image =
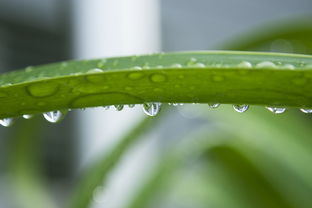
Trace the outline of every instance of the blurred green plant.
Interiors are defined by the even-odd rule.
[[[29,68],[23,71],[3,75],[1,79],[3,98],[9,95],[16,96],[9,99],[3,104],[11,107],[0,112],[2,118],[61,109],[87,107],[101,105],[124,104],[133,104],[158,101],[165,102],[192,102],[270,105],[288,107],[312,107],[310,95],[312,66],[302,66],[302,62],[310,64],[311,56],[283,54],[235,52],[195,52],[106,59],[102,60],[63,63]],[[207,111],[207,106],[190,107],[201,113],[196,116],[204,123],[199,127],[191,127],[188,134],[163,150],[161,159],[144,183],[141,188],[135,191],[133,197],[126,206],[131,208],[162,207],[199,207],[238,208],[261,207],[276,208],[285,207],[308,208],[312,203],[312,170],[309,164],[312,154],[311,131],[307,115],[299,115],[291,110],[286,114],[274,116],[255,106],[245,114],[235,114],[227,107],[214,111]],[[166,121],[167,107],[163,107],[162,111],[156,118],[147,118],[141,122],[130,132],[107,154],[98,159],[77,181],[77,185],[67,207],[76,208],[90,207],[93,199],[93,190],[105,183],[108,175],[118,163],[124,154],[141,139],[144,132],[150,131],[156,124]],[[234,41],[223,49],[248,50],[258,50],[300,53],[312,53],[312,27],[308,24],[293,23],[294,26],[284,25],[248,35],[241,41]],[[47,207],[53,207],[46,194],[45,187],[38,185],[37,191],[32,195],[26,191],[35,178],[32,173],[23,174],[19,171],[28,170],[22,165],[36,163],[35,157],[21,157],[32,149],[27,145],[22,145],[27,139],[21,139],[21,144],[13,144],[16,149],[12,153],[12,179],[21,178],[15,183],[20,196],[32,198],[36,201],[46,201]],[[15,97],[20,97],[26,100],[23,106],[17,102]],[[68,102],[77,96],[82,98],[72,102]],[[108,84],[102,88],[97,87],[104,82]],[[136,93],[129,96],[129,90]],[[35,148],[37,140],[32,141]],[[24,112],[25,107],[32,107]],[[207,77],[213,78],[207,81]]]

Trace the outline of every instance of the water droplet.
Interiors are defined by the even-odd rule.
[[[104,110],[108,110],[110,107],[108,104],[107,106],[103,106]]]
[[[36,83],[28,86],[27,89],[27,90],[31,96],[38,97],[43,97],[50,96],[54,94],[58,91],[58,87],[59,87],[58,83],[54,82],[42,82],[40,83]]]
[[[66,62],[62,62],[61,65],[61,69],[63,69],[68,66],[68,63]]]
[[[205,64],[201,63],[197,63],[192,66],[202,68],[206,66]]]
[[[5,119],[0,119],[0,125],[5,126],[3,127],[8,127],[12,125],[14,123],[14,119],[12,118],[3,118]]]
[[[135,106],[135,104],[128,104],[129,109],[130,108],[134,108]]]
[[[240,105],[233,105],[234,110],[237,112],[242,113],[248,110],[249,106],[249,105],[242,104]]]
[[[166,77],[165,75],[161,74],[157,73],[159,74],[155,74],[151,75],[150,79],[151,79],[152,82],[165,82],[167,78]]]
[[[134,66],[134,67],[131,68],[137,70],[142,70],[142,67],[138,66]]]
[[[103,70],[98,68],[93,68],[95,69],[91,69],[86,72],[88,73],[99,73],[103,72]]]
[[[252,68],[252,64],[250,62],[246,61],[242,61],[242,62],[238,64],[238,67],[243,68]]]
[[[30,72],[33,71],[33,67],[32,66],[28,66],[25,70],[26,72]]]
[[[218,103],[208,103],[208,105],[209,107],[215,109],[213,108],[217,108],[221,105]]]
[[[25,119],[30,119],[34,117],[34,115],[30,114],[24,114],[22,117]]]
[[[182,65],[180,64],[174,64],[172,65],[171,66],[171,67],[178,68],[182,68]]]
[[[268,61],[264,61],[259,63],[255,66],[258,68],[276,68],[276,65],[272,62]]]
[[[286,64],[281,67],[283,68],[293,70],[296,68],[291,64]]]
[[[159,113],[161,105],[162,104],[158,102],[154,102],[152,103],[144,103],[143,106],[143,110],[146,115],[151,116],[155,116]]]
[[[99,62],[97,65],[97,67],[102,68],[104,67],[107,61],[106,59],[103,59],[100,61]]]
[[[276,114],[280,114],[285,112],[286,110],[286,108],[271,107],[266,107],[268,110]]]
[[[301,107],[300,111],[302,111],[304,113],[312,113],[312,109],[302,109]]]
[[[142,78],[143,78],[144,74],[141,72],[132,72],[128,74],[128,78],[132,80],[138,80]]]
[[[197,61],[197,59],[195,58],[190,58],[190,59],[187,63],[188,66],[190,66],[194,65]]]
[[[125,105],[114,105],[115,109],[118,111],[119,111],[123,110],[124,106]]]
[[[44,113],[43,114],[44,118],[49,122],[51,123],[55,123],[59,122],[64,119],[67,113],[67,110],[61,110],[63,111],[58,110],[56,111],[52,111]]]

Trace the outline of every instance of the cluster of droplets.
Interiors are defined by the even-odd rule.
[[[46,112],[42,114],[43,116],[48,122],[53,123],[57,123],[64,119],[68,111],[69,110],[58,110],[54,111]],[[150,102],[142,104],[143,111],[146,115],[151,116],[156,116],[160,111],[162,103],[158,102]],[[235,104],[234,106],[233,104],[233,109],[237,112],[241,113],[245,112],[249,109],[249,105],[245,104]],[[285,112],[287,108],[279,107],[273,107],[269,106],[265,108],[275,114],[281,114]],[[7,127],[11,126],[14,123],[15,119],[13,118],[3,118],[5,119],[0,119],[0,125]],[[218,103],[208,103],[209,108],[214,109],[218,108],[221,105]],[[116,105],[112,106],[114,107],[116,111],[121,111],[123,110],[125,105],[119,104],[120,105]],[[301,108],[300,111],[307,114],[312,114],[312,109],[305,108]],[[30,114],[24,114],[22,117],[25,119],[30,119],[34,117],[34,115]],[[185,105],[182,103],[169,103],[167,104],[175,107]],[[107,105],[102,107],[106,110],[110,109],[111,106]],[[128,104],[128,107],[131,108],[135,107],[135,104]]]

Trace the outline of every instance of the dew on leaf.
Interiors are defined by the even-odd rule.
[[[296,68],[291,64],[286,64],[281,67],[283,68],[293,70]]]
[[[122,104],[118,105],[114,105],[115,109],[118,111],[119,111],[123,110],[124,106],[125,105],[120,105]]]
[[[268,61],[264,61],[259,63],[255,66],[258,68],[276,68],[276,65],[272,62]]]
[[[59,87],[58,83],[54,82],[40,82],[42,83],[37,83],[29,85],[27,88],[27,90],[31,96],[36,97],[44,97],[53,95],[57,92]]]
[[[208,105],[209,107],[215,109],[213,108],[217,108],[221,105],[218,103],[208,103]]]
[[[57,110],[56,111],[52,111],[44,113],[43,114],[44,118],[49,122],[51,123],[55,123],[59,122],[64,119],[67,113],[67,110],[61,110],[63,111]]]
[[[240,105],[233,105],[234,110],[237,112],[242,113],[248,110],[249,106],[250,105],[242,104]]]
[[[144,74],[141,72],[132,72],[128,74],[128,78],[132,80],[138,80],[144,77]]]
[[[0,125],[5,126],[3,127],[8,127],[12,125],[13,125],[14,121],[14,119],[12,118],[3,118],[5,119],[0,119]]]
[[[130,69],[141,70],[142,70],[142,67],[138,66],[135,66]]]
[[[143,110],[146,115],[151,116],[155,116],[159,113],[161,105],[161,103],[157,102],[153,102],[151,103],[144,103],[143,106]]]
[[[182,66],[182,65],[177,63],[170,66],[176,68],[181,68]]]
[[[25,119],[30,119],[34,117],[34,115],[30,114],[24,114],[22,117]]]
[[[250,62],[246,61],[243,61],[237,65],[239,68],[252,68],[252,64]]]
[[[152,82],[156,82],[156,83],[160,82],[164,82],[168,79],[167,78],[165,75],[161,74],[157,73],[159,74],[155,74],[151,75],[150,79]]]
[[[89,70],[88,69],[87,73],[99,73],[103,72],[103,70],[98,68],[94,68]]]
[[[271,107],[266,107],[268,110],[276,114],[280,114],[285,112],[286,110],[286,108]]]
[[[201,63],[196,63],[192,66],[196,67],[203,68],[205,67],[205,64]]]
[[[306,114],[312,113],[312,109],[305,109],[301,108],[300,111],[304,113],[308,113]]]
[[[103,106],[104,110],[108,110],[110,107],[108,104],[107,106]]]

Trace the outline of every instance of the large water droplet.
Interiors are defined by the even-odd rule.
[[[43,114],[44,117],[48,122],[55,123],[59,122],[64,119],[66,114],[67,114],[67,110],[61,110],[63,111],[58,110],[56,111],[52,111],[44,113]]]
[[[115,109],[118,111],[119,111],[123,110],[124,106],[125,105],[114,105]]]
[[[59,87],[58,83],[54,82],[43,82],[41,83],[36,83],[28,86],[27,89],[27,90],[31,96],[38,97],[43,97],[50,96],[54,94],[58,91],[58,87]]]
[[[156,102],[152,103],[147,103],[143,104],[143,110],[146,115],[151,116],[155,116],[159,113],[161,104],[162,103]]]
[[[30,119],[34,117],[34,115],[30,114],[24,114],[22,117],[25,119]]]
[[[271,107],[266,107],[268,110],[276,114],[280,114],[285,112],[286,110],[286,108]]]
[[[250,105],[242,104],[240,105],[233,105],[234,110],[237,112],[242,113],[248,110],[249,106]]]
[[[302,111],[304,113],[312,113],[312,109],[305,109],[301,108],[300,111]]]
[[[12,125],[14,123],[14,119],[12,118],[3,118],[5,119],[0,119],[0,125],[5,126],[3,127],[8,127]]]

